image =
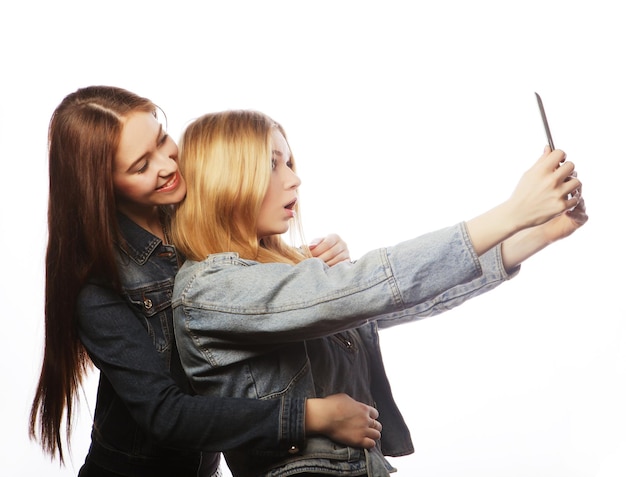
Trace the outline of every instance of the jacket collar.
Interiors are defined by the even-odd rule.
[[[118,223],[121,236],[121,243],[118,244],[119,249],[131,259],[142,266],[149,258],[158,246],[162,243],[161,239],[152,234],[140,226],[119,211],[117,214]]]

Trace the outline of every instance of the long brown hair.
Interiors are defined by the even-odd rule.
[[[44,451],[52,456],[58,455],[62,464],[64,460],[61,433],[64,413],[66,441],[69,447],[73,409],[76,402],[79,388],[90,364],[89,358],[79,339],[75,314],[77,296],[89,277],[97,276],[106,280],[114,287],[118,287],[118,273],[113,248],[118,234],[115,197],[112,176],[113,164],[125,117],[136,110],[156,114],[156,106],[150,101],[120,88],[105,86],[93,86],[80,89],[66,96],[53,113],[49,127],[49,180],[48,235],[45,281],[45,344],[42,368],[30,414],[29,432],[32,439],[39,440]]]
[[[179,141],[179,166],[187,184],[187,196],[178,208],[173,220],[172,239],[178,250],[189,259],[200,261],[210,254],[229,251],[238,253],[242,258],[264,262],[277,262],[296,263],[309,256],[308,249],[299,250],[285,243],[279,235],[265,237],[260,244],[256,232],[257,218],[270,181],[271,167],[271,133],[276,127],[286,139],[285,131],[280,125],[262,113],[248,110],[233,110],[207,114],[190,123]],[[298,213],[293,224],[293,239],[304,239]]]

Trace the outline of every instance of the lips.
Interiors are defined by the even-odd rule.
[[[177,188],[179,184],[180,180],[180,175],[178,171],[177,172],[173,174],[170,180],[161,186],[156,189],[157,192],[168,192]]]
[[[297,201],[297,198],[283,207],[286,209],[293,210]]]

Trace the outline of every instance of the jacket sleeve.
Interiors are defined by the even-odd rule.
[[[498,245],[480,257],[482,274],[469,282],[457,285],[415,306],[399,311],[381,315],[377,319],[379,328],[386,328],[418,320],[423,318],[435,316],[460,305],[470,299],[483,294],[495,288],[504,282],[516,276],[521,268],[519,265],[514,269],[507,272],[504,267],[501,254],[501,246]]]
[[[89,285],[82,290],[78,303],[78,321],[80,338],[94,363],[107,378],[135,420],[144,431],[170,447],[193,450],[219,451],[248,446],[281,454],[286,453],[291,446],[301,446],[304,440],[304,399],[255,400],[228,398],[213,398],[184,394],[171,377],[145,329],[123,298],[113,290],[95,285]]]
[[[456,287],[479,279],[483,274],[481,262],[475,253],[463,223],[388,248],[372,251],[354,263],[342,263],[329,268],[319,259],[306,260],[295,266],[277,263],[261,264],[239,260],[235,254],[220,254],[198,263],[184,265],[177,276],[174,291],[174,324],[181,355],[194,349],[193,354],[204,348],[222,349],[247,347],[252,352],[260,346],[317,338],[356,327],[383,316],[405,320],[423,315],[422,305],[429,308]],[[459,292],[456,305],[464,300]]]

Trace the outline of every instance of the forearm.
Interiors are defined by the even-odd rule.
[[[551,243],[544,232],[544,226],[539,226],[524,230],[513,235],[502,243],[502,258],[504,267],[508,271],[519,265],[524,261],[547,246]]]
[[[557,216],[551,220],[541,225],[529,228],[514,235],[507,240],[502,244],[503,266],[508,270],[520,264],[528,258],[549,245],[570,235],[587,222],[588,218],[584,201],[579,191],[574,194],[574,199],[579,201],[575,207]]]
[[[505,202],[494,208],[466,222],[466,228],[476,253],[479,256],[516,234],[521,229],[521,225],[514,220],[515,215],[512,212],[512,207],[509,202]]]

